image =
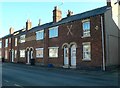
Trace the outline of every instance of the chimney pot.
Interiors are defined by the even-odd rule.
[[[39,19],[38,27],[39,26],[41,25],[41,19]]]
[[[110,7],[111,7],[111,0],[107,0],[107,6]]]
[[[67,17],[69,17],[69,16],[73,15],[73,12],[69,10],[68,11]]]
[[[29,18],[26,23],[26,30],[30,30],[32,26],[32,23]]]
[[[9,30],[9,33],[12,34],[14,33],[14,28],[11,27]]]

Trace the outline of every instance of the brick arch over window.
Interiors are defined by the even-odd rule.
[[[73,44],[74,46],[75,44],[76,48],[78,47],[76,42],[71,42],[70,44],[70,48]]]
[[[65,46],[68,48],[69,48],[69,44],[68,43],[64,43],[62,46],[62,50]]]

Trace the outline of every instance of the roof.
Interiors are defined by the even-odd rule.
[[[99,15],[105,13],[106,11],[110,9],[110,7],[105,6],[103,7],[102,7],[88,11],[78,14],[70,16],[71,17],[66,17],[61,20],[58,22],[54,23],[52,22],[44,24],[39,26],[33,27],[30,31],[30,32],[46,29],[44,28],[49,28],[55,26],[56,26],[66,23],[73,21],[74,21],[82,19],[89,18],[89,17]]]
[[[27,32],[33,32],[46,29],[46,28],[50,28],[51,27],[60,25],[66,23],[73,21],[80,20],[80,19],[84,19],[94,16],[104,14],[108,9],[109,11],[110,7],[105,6],[103,7],[102,7],[91,10],[81,13],[67,17],[64,18],[58,22],[55,23],[51,22],[38,26],[31,28],[32,29]],[[20,34],[25,34],[26,32],[27,31],[22,32],[24,31],[20,30],[13,33],[20,32],[19,34],[22,35]],[[8,35],[3,37],[4,38],[11,36],[11,34]]]

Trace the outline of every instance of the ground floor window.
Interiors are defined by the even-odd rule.
[[[43,48],[36,48],[36,57],[38,58],[40,58],[38,57],[43,58]]]
[[[9,51],[5,50],[5,59],[9,58],[8,57],[8,52]]]
[[[17,50],[15,50],[15,58],[17,58]]]
[[[50,58],[54,58],[58,57],[58,47],[49,47],[49,56]]]
[[[25,57],[25,50],[20,50],[20,57]]]
[[[91,46],[90,42],[85,42],[87,43],[83,43],[83,60],[91,60]]]

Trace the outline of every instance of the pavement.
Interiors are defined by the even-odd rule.
[[[103,72],[104,71],[92,71],[73,69],[53,68],[55,67],[51,68],[38,66],[34,66],[22,64],[4,63],[2,65],[2,86],[6,87],[7,86],[21,87],[22,88],[29,86],[35,87],[36,86],[86,86],[84,87],[93,86],[97,86],[94,88],[102,87],[104,86],[106,88],[108,87],[109,88],[113,87],[118,88],[119,86],[119,70],[115,70]]]

